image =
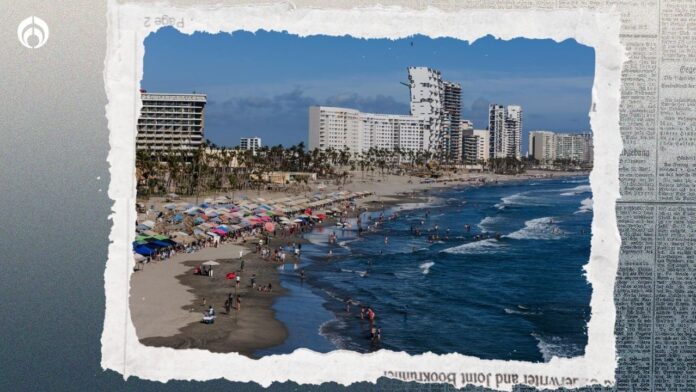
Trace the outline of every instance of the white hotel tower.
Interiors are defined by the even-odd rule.
[[[202,145],[204,136],[204,109],[207,100],[205,94],[149,93],[142,91],[141,96],[143,106],[137,124],[136,148],[139,150],[180,151],[190,155]]]
[[[522,109],[520,106],[510,105],[506,107],[496,104],[489,105],[489,124],[488,129],[490,133],[490,158],[506,158],[510,157],[520,159],[521,155],[521,147],[520,149],[522,126]]]

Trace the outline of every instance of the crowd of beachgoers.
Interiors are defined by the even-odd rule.
[[[358,198],[369,196],[371,192],[356,192],[340,191],[327,194],[318,193],[309,197],[304,196],[286,197],[281,199],[268,201],[261,198],[254,200],[244,199],[236,201],[225,196],[207,200],[197,205],[185,202],[173,202],[179,197],[173,193],[168,196],[170,203],[146,206],[139,203],[138,208],[140,212],[136,225],[136,236],[133,246],[135,260],[140,263],[165,260],[180,252],[192,253],[207,247],[217,247],[222,244],[230,242],[246,244],[247,240],[270,235],[283,237],[293,235],[297,232],[310,230],[312,225],[333,216],[340,215],[349,207],[348,203]]]

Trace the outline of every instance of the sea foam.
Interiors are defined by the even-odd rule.
[[[494,205],[499,209],[503,209],[508,206],[525,204],[528,199],[524,192],[520,192],[509,196],[502,197],[500,202]]]
[[[426,263],[422,263],[419,267],[424,275],[426,275],[430,272],[430,268],[436,263],[432,262],[424,262]]]
[[[525,221],[525,227],[509,234],[505,235],[505,237],[513,239],[537,239],[541,240],[552,239],[560,239],[564,233],[559,227],[552,223],[552,217],[543,217]]]
[[[563,196],[571,196],[584,193],[591,192],[591,186],[589,185],[581,185],[573,188],[563,189],[564,192],[559,195]]]
[[[486,240],[481,240],[467,243],[454,247],[443,250],[443,252],[454,254],[479,254],[496,253],[499,249],[501,245],[496,239],[484,239]]]
[[[495,216],[491,217],[487,216],[481,220],[477,225],[481,231],[486,232],[493,231],[491,226],[500,223],[504,218],[499,216]]]
[[[559,357],[567,358],[575,356],[579,350],[576,345],[564,343],[560,337],[554,336],[546,337],[536,333],[530,333],[537,341],[537,346],[545,362],[549,362],[554,356]]]
[[[582,213],[589,212],[593,210],[593,199],[591,198],[586,198],[581,201],[581,204],[579,208],[575,213],[576,214]]]

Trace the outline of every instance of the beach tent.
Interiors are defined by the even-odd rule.
[[[156,250],[149,247],[145,245],[139,245],[133,248],[135,252],[144,256],[150,256],[155,253],[156,253]]]

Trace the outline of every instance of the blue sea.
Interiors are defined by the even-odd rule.
[[[349,229],[334,227],[318,228],[305,237],[311,242],[302,246],[301,263],[279,266],[282,285],[289,290],[289,295],[279,298],[274,305],[278,318],[288,327],[289,337],[282,345],[261,351],[257,355],[289,353],[301,347],[321,352],[343,349],[366,352],[382,349],[416,354],[430,352],[441,354],[455,352],[487,359],[547,361],[553,356],[572,357],[584,354],[591,288],[584,275],[583,266],[589,261],[592,212],[592,195],[587,177],[567,177],[559,179],[537,179],[431,191],[424,202],[403,204],[361,215],[362,235],[358,234],[356,218]],[[374,344],[369,337],[369,322],[360,319],[360,305],[373,307],[377,315],[376,324],[382,331],[382,341]],[[328,244],[328,235],[333,232],[338,236],[337,244]],[[345,301],[349,298],[355,303],[347,313]],[[299,280],[299,270],[304,270],[306,280]],[[381,214],[386,220],[375,226]]]

